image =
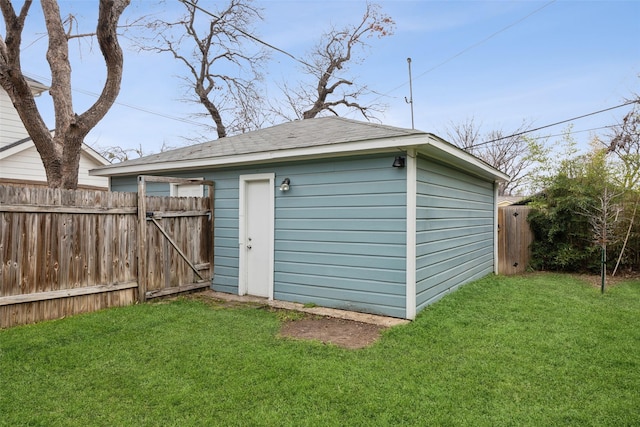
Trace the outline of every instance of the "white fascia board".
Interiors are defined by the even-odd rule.
[[[493,177],[495,182],[506,182],[509,180],[509,176],[492,167],[488,164],[463,150],[444,141],[433,135],[429,134],[428,142],[420,151],[426,151],[426,154],[429,154],[429,148],[436,149],[447,157],[458,160],[462,163],[466,163],[482,173]]]
[[[83,142],[82,147],[82,151],[91,158],[101,165],[105,166],[110,165],[110,162],[91,147]]]
[[[91,170],[88,174],[98,176],[112,176],[138,174],[153,172],[167,172],[175,170],[197,169],[211,167],[217,167],[246,164],[255,164],[282,160],[285,161],[343,156],[365,152],[388,151],[392,149],[404,150],[408,146],[416,146],[426,143],[428,139],[427,134],[418,134],[404,137],[372,140],[310,147],[306,147],[236,155],[212,158],[204,158],[184,161],[174,160],[152,164],[142,164],[107,167],[103,169]]]
[[[36,97],[40,95],[42,93],[50,89],[49,88],[49,87],[42,83],[33,79],[29,79],[27,82],[31,90],[32,94]]]
[[[463,169],[476,172],[486,177],[491,177],[495,182],[508,181],[509,177],[505,174],[495,169],[467,152],[446,142],[431,134],[425,133],[399,137],[360,141],[319,146],[295,148],[226,156],[222,157],[208,157],[187,160],[171,159],[160,163],[125,165],[114,165],[88,171],[91,176],[113,176],[139,174],[149,174],[182,170],[186,170],[267,163],[277,161],[292,161],[306,159],[337,157],[365,153],[372,153],[394,150],[406,151],[411,148],[416,148],[427,156],[435,155],[450,163]]]

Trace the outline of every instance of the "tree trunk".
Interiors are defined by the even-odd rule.
[[[226,128],[224,124],[221,116],[219,111],[211,100],[210,100],[206,94],[201,94],[205,90],[196,86],[196,92],[200,99],[200,101],[207,110],[211,116],[215,124],[218,138],[223,138],[227,136]]]
[[[42,160],[49,187],[77,188],[79,165],[83,141],[86,136],[104,116],[113,104],[120,90],[123,68],[123,55],[117,39],[117,26],[120,16],[131,0],[100,0],[98,21],[96,35],[107,70],[107,77],[101,94],[95,103],[82,115],[74,114],[71,87],[71,66],[69,60],[68,43],[70,36],[65,30],[56,0],[41,0],[49,41],[47,56],[51,71],[52,79],[50,94],[53,100],[55,116],[55,129],[54,136],[50,133],[39,112],[28,83],[21,70],[20,57],[20,46],[25,20],[32,1],[26,0],[18,17],[9,0],[0,0],[0,7],[5,21],[6,33],[5,43],[0,37],[0,84],[6,90]]]

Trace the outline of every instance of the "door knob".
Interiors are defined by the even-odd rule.
[[[253,247],[251,245],[247,245],[247,249],[251,249]]]

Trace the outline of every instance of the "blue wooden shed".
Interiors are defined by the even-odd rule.
[[[111,191],[136,191],[138,175],[162,175],[185,178],[201,178],[215,182],[214,226],[215,264],[211,287],[217,291],[282,300],[411,319],[423,308],[459,286],[494,272],[497,267],[497,183],[509,177],[431,133],[333,117],[290,122],[264,129],[166,152],[96,169],[91,174],[110,177]],[[181,188],[159,185],[147,188],[150,194],[181,194]],[[197,193],[203,190],[197,186],[189,189]]]

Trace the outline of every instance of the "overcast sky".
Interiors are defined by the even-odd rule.
[[[365,61],[351,67],[349,76],[357,78],[379,94],[376,101],[388,104],[388,109],[378,116],[383,124],[411,128],[409,81],[407,58],[411,56],[415,127],[446,137],[447,126],[473,118],[485,131],[500,129],[507,133],[519,127],[524,120],[538,127],[619,105],[640,91],[640,1],[433,1],[390,0],[378,2],[396,24],[394,36],[370,39]],[[169,55],[135,52],[123,38],[125,49],[124,79],[118,102],[85,141],[90,145],[134,147],[141,145],[146,153],[158,151],[162,145],[179,146],[205,129],[193,122],[206,122],[205,118],[194,118],[191,114],[205,111],[182,101],[185,90],[177,76],[185,73]],[[255,3],[263,9],[264,21],[256,25],[256,36],[300,59],[313,47],[321,33],[331,26],[340,27],[358,22],[367,6],[364,1],[263,0]],[[81,112],[96,99],[87,93],[100,93],[104,68],[97,46],[81,41],[82,51],[75,49],[72,81],[77,112]],[[39,5],[35,3],[23,40],[23,68],[27,75],[50,84],[48,67],[44,55],[47,42]],[[301,71],[298,63],[285,54],[272,52],[265,79],[269,98],[279,98],[278,85],[297,80]],[[573,122],[576,139],[584,146],[594,131],[603,134],[607,130],[587,131],[615,124],[631,107],[624,107]],[[170,13],[181,10],[173,1],[163,5],[154,0],[133,0],[123,20],[158,12]],[[77,14],[81,29],[95,26],[96,2],[60,1],[63,12]],[[54,127],[48,94],[44,94],[39,101],[48,125]],[[566,124],[537,132],[539,136],[560,134]],[[200,5],[213,11],[222,2],[201,0]],[[357,113],[345,117],[363,119]]]

